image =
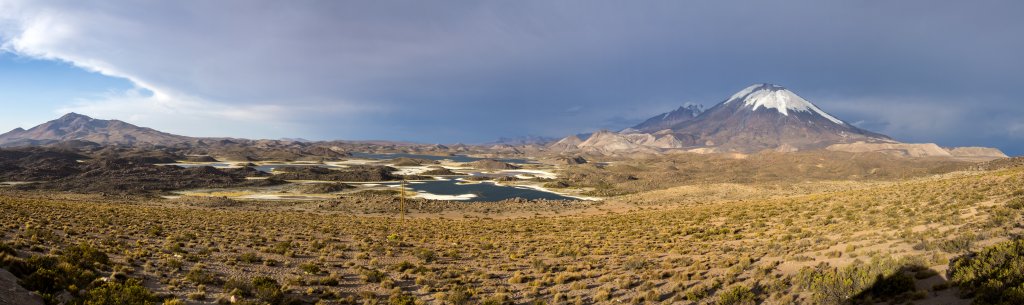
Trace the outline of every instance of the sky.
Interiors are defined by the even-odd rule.
[[[947,146],[992,146],[1014,155],[1024,154],[1024,17],[1024,1],[611,1],[589,0],[539,1],[220,1],[0,0],[0,130],[34,126],[68,112],[124,121],[181,135],[262,138],[300,137],[315,140],[341,139],[354,140],[380,139],[438,143],[483,143],[502,137],[533,135],[556,137],[602,129],[619,130],[689,102],[711,106],[750,84],[765,82],[785,86],[840,119],[905,142],[932,142]]]

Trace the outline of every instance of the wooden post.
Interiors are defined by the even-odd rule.
[[[405,188],[406,182],[404,178],[403,178],[400,189],[401,195],[400,205],[401,221],[404,222],[405,210]]]

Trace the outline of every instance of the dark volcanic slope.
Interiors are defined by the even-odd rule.
[[[858,128],[838,119],[783,87],[769,84],[758,84],[742,90],[723,102],[709,109],[694,119],[671,126],[678,138],[689,146],[702,146],[718,148],[723,151],[755,152],[766,149],[784,149],[789,147],[802,149],[819,148],[838,143],[848,143],[858,141],[890,141],[889,137]]]
[[[702,105],[688,104],[670,112],[663,113],[648,119],[641,123],[630,128],[644,132],[656,132],[661,130],[668,129],[675,125],[692,120],[701,114],[704,110]]]
[[[87,141],[105,145],[110,144],[132,145],[137,144],[171,145],[188,141],[193,138],[169,134],[152,129],[137,126],[117,120],[100,120],[74,113],[70,113],[62,117],[26,130],[19,128],[4,134],[0,135],[0,146],[13,146],[36,145],[75,140]]]

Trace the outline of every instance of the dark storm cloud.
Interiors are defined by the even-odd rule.
[[[1024,154],[1023,105],[1017,96],[1023,77],[1024,22],[1017,15],[1024,7],[1017,1],[843,1],[650,1],[629,3],[606,1],[497,1],[477,3],[428,1],[317,2],[181,1],[145,4],[130,2],[0,2],[1,32],[8,50],[24,55],[64,60],[108,74],[130,79],[157,96],[88,101],[68,108],[118,115],[115,109],[162,114],[139,117],[142,123],[186,133],[202,128],[207,134],[216,124],[174,124],[175,116],[228,117],[261,133],[238,136],[301,136],[315,138],[379,138],[442,142],[480,142],[503,136],[531,134],[559,136],[601,128],[619,128],[690,101],[712,105],[753,82],[770,82],[784,85],[845,120],[910,141],[933,141],[945,145],[989,145]],[[272,129],[259,129],[263,123],[245,118],[271,118],[284,123]],[[146,103],[147,107],[119,107]]]

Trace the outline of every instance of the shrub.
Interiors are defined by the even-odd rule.
[[[529,278],[523,275],[522,272],[517,271],[513,273],[509,279],[509,283],[516,284],[520,284],[524,283],[529,280]]]
[[[267,253],[273,253],[281,255],[285,255],[292,247],[292,243],[287,241],[283,241],[285,242],[278,242],[276,243],[266,250]]]
[[[21,285],[27,289],[39,293],[48,303],[57,303],[56,297],[66,290],[76,295],[81,288],[88,288],[98,277],[98,268],[104,267],[110,262],[106,254],[89,245],[81,244],[64,249],[59,252],[60,256],[47,256],[39,255],[23,260],[11,257],[5,260],[7,267],[12,273],[21,278]]]
[[[909,279],[909,289],[913,289],[913,279],[903,273],[908,267],[917,264],[901,259],[884,258],[886,259],[874,259],[868,263],[855,263],[843,268],[835,268],[823,263],[813,268],[806,267],[798,273],[794,282],[801,288],[811,292],[814,300],[818,303],[836,304],[845,302],[853,298],[865,296],[866,291],[878,296],[889,296],[895,291],[904,292],[908,287],[907,283]]]
[[[415,298],[411,295],[400,291],[396,291],[389,296],[388,301],[388,305],[415,305]]]
[[[747,287],[743,285],[736,285],[721,293],[716,304],[723,305],[751,305],[756,304],[756,295]]]
[[[259,255],[255,253],[250,252],[248,253],[244,253],[238,256],[237,259],[238,261],[251,264],[256,263],[258,263],[262,261],[262,259]]]
[[[217,285],[223,282],[215,273],[208,271],[204,270],[202,266],[196,264],[186,275],[186,279],[196,284],[207,285]]]
[[[510,305],[514,304],[506,294],[499,293],[486,298],[479,304],[484,305]]]
[[[132,279],[122,283],[120,282],[107,282],[102,285],[88,291],[82,298],[84,305],[143,305],[158,304],[156,299],[138,280]]]
[[[16,250],[12,247],[9,245],[5,243],[0,243],[0,254],[7,254],[11,256],[16,256],[17,254]]]
[[[1007,207],[1013,209],[1020,210],[1024,210],[1024,197],[1018,197],[1020,198],[1016,198],[1009,200],[1006,206]]]
[[[414,269],[415,265],[407,261],[402,261],[402,262],[396,265],[394,268],[400,272],[403,272],[407,270]]]
[[[224,291],[236,294],[244,297],[251,296],[253,286],[251,282],[242,280],[238,278],[231,278],[224,283],[223,287]]]
[[[418,258],[424,262],[424,263],[428,263],[433,262],[436,258],[436,253],[433,251],[429,249],[422,248],[418,248],[413,251],[414,256]]]
[[[60,257],[61,261],[75,264],[79,267],[85,269],[94,269],[109,264],[109,259],[107,255],[91,245],[85,244],[81,244],[69,247],[61,251]]]
[[[268,303],[275,304],[281,301],[284,296],[279,283],[270,277],[255,277],[251,282],[252,293],[255,298]]]
[[[645,268],[648,266],[649,262],[641,258],[631,258],[623,263],[623,268],[627,270],[640,270]]]
[[[299,266],[302,271],[308,274],[316,275],[321,273],[321,269],[316,264],[309,262],[311,263],[306,263],[302,264]]]
[[[361,276],[364,282],[369,283],[380,283],[385,277],[386,279],[386,274],[378,270],[374,270],[366,270],[362,272]]]
[[[950,272],[952,284],[959,287],[965,296],[975,296],[974,304],[1024,304],[1024,273],[1020,272],[1024,269],[1024,240],[1016,240],[995,245],[984,249],[980,252],[955,259],[951,264]]]
[[[696,302],[700,301],[707,297],[708,292],[706,287],[702,285],[695,285],[685,291],[684,295],[685,299],[689,301]]]
[[[445,299],[449,304],[453,304],[458,305],[465,304],[469,302],[470,296],[465,287],[461,286],[457,286],[446,294]]]
[[[970,250],[971,246],[976,238],[975,234],[965,234],[950,239],[942,242],[939,247],[944,251],[950,253],[962,253]]]

